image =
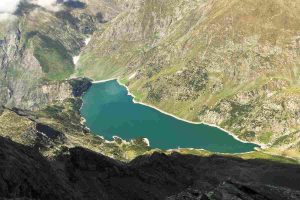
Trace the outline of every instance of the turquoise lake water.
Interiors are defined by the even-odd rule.
[[[125,140],[141,137],[148,138],[150,142],[150,146],[154,148],[166,149],[185,148],[193,148],[204,149],[215,152],[230,153],[236,153],[252,151],[257,145],[249,143],[243,143],[237,140],[225,132],[217,128],[202,124],[194,124],[179,120],[171,116],[162,113],[157,110],[147,106],[133,103],[133,97],[128,95],[127,89],[119,84],[116,80],[106,82],[93,84],[92,86],[83,97],[83,105],[81,110],[81,114],[86,120],[86,125],[90,128],[92,132],[103,136],[109,140],[114,136],[118,136]]]

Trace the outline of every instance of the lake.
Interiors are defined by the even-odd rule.
[[[257,145],[249,143],[244,143],[236,139],[221,129],[203,124],[195,124],[180,120],[159,111],[155,109],[141,104],[137,104],[133,102],[133,97],[129,95],[126,88],[120,84],[115,80],[99,83],[94,83],[90,89],[86,93],[83,97],[83,105],[81,110],[81,114],[86,120],[86,125],[93,133],[98,134],[109,140],[114,136],[118,136],[124,139],[128,140],[140,137],[147,138],[150,142],[152,148],[168,149],[185,148],[192,148],[203,149],[215,152],[226,153],[237,153],[253,151]]]

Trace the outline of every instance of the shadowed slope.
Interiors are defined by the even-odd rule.
[[[15,143],[0,137],[0,180],[1,184],[0,191],[0,197],[12,198],[47,199],[150,199],[162,199],[176,194],[180,195],[187,194],[202,196],[202,198],[215,199],[226,199],[224,195],[229,192],[236,197],[241,194],[253,200],[254,195],[265,197],[264,199],[298,199],[300,193],[295,191],[300,189],[299,185],[300,177],[300,167],[296,165],[280,164],[268,161],[254,160],[246,161],[239,159],[218,156],[208,157],[186,156],[175,154],[168,156],[158,153],[148,156],[142,156],[127,164],[109,158],[82,148],[70,149],[69,153],[59,156],[56,160],[48,161],[33,149]],[[190,192],[195,190],[199,192]]]

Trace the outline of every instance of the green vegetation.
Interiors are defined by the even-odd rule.
[[[41,110],[32,112],[30,111],[24,111],[21,116],[13,111],[6,109],[0,111],[0,135],[6,137],[10,138],[14,141],[29,146],[41,146],[40,150],[45,156],[50,157],[56,156],[70,148],[77,146],[83,147],[123,161],[133,160],[132,159],[149,151],[150,149],[144,141],[140,138],[128,142],[116,137],[113,141],[107,141],[96,135],[89,132],[82,124],[82,119],[79,112],[82,102],[80,98],[69,98],[62,102],[58,102],[52,105],[50,105]],[[45,125],[62,134],[64,139],[63,140],[59,139],[43,138],[37,133],[36,126],[37,122]]]
[[[269,142],[270,142],[270,140],[272,137],[272,132],[268,132],[261,134],[258,139],[262,142],[266,144]]]
[[[126,86],[129,82],[130,81],[126,78],[124,78],[118,81],[121,83],[121,84]]]
[[[10,46],[0,55],[4,62],[0,66],[1,90],[4,102],[11,95],[12,106],[32,109],[32,101],[39,105],[41,100],[36,89],[46,81],[67,79],[74,71],[72,56],[78,55],[88,34],[99,28],[93,35],[93,42],[84,49],[75,73],[79,76],[86,76],[96,80],[120,77],[122,83],[127,85],[138,101],[148,103],[185,119],[205,122],[218,125],[236,134],[239,138],[269,145],[265,150],[241,156],[247,159],[256,158],[286,160],[281,157],[271,155],[281,155],[300,159],[300,147],[299,132],[300,82],[299,57],[300,5],[293,0],[254,0],[250,1],[228,0],[201,0],[181,1],[175,0],[135,2],[135,9],[129,11],[119,6],[113,0],[104,4],[96,0],[89,0],[86,6],[71,11],[54,13],[41,8],[31,12],[33,8],[23,3],[17,11],[19,19],[10,26],[6,21],[0,23],[0,43],[6,36]],[[81,117],[77,111],[81,100],[68,99],[63,102],[56,102],[38,111],[31,113],[39,121],[67,134],[67,144],[54,146],[48,153],[58,152],[66,146],[82,146],[124,160],[133,158],[140,154],[152,152],[142,144],[135,144],[117,141],[105,142],[100,138],[87,133],[80,124]],[[32,121],[6,109],[0,116],[0,129],[3,135],[29,145],[34,144],[35,138],[31,131],[34,127]],[[183,150],[190,153],[198,155],[210,153],[196,150]],[[111,21],[100,25],[94,23],[103,22],[103,16]],[[136,77],[128,79],[132,73],[137,73]],[[108,7],[114,8],[109,11],[104,10]],[[13,92],[5,96],[8,90]],[[5,58],[15,58],[12,61]],[[104,14],[96,16],[100,12]]]
[[[32,127],[33,129],[33,124],[31,120],[24,118],[9,110],[4,110],[0,115],[0,128],[1,136],[9,138],[16,142],[21,143],[27,145],[32,145],[35,140],[36,136],[32,135],[31,132]]]
[[[269,145],[274,153],[285,155],[292,151],[291,157],[300,158],[299,154],[293,152],[300,152],[299,145],[300,141],[295,138],[294,132],[300,129],[299,123],[294,123],[300,116],[296,109],[300,107],[299,96],[299,59],[294,55],[298,55],[298,34],[300,30],[300,22],[299,18],[300,8],[293,0],[271,0],[235,1],[225,0],[214,1],[208,0],[199,0],[185,1],[168,0],[164,1],[147,1],[139,4],[138,8],[131,12],[124,11],[102,29],[94,35],[95,44],[85,49],[79,68],[81,74],[97,80],[121,76],[121,80],[135,73],[139,75],[125,83],[136,96],[136,100],[151,104],[163,110],[189,120],[205,122],[218,125],[234,133],[241,139]],[[277,137],[282,139],[275,143]],[[108,66],[120,66],[118,68]]]
[[[195,155],[208,157],[209,156],[216,155],[220,155],[224,156],[241,158],[246,160],[259,159],[266,160],[270,160],[275,162],[286,163],[295,164],[299,164],[299,161],[298,161],[294,159],[288,158],[281,156],[273,155],[259,151],[252,152],[248,153],[238,154],[230,155],[232,154],[214,154],[214,153],[203,150],[191,149],[181,149],[176,151],[183,154],[190,154]],[[172,152],[167,152],[170,153]]]
[[[294,159],[288,158],[287,158],[283,156],[274,155],[266,153],[259,151],[255,151],[257,152],[253,152],[244,154],[236,155],[239,157],[247,160],[248,159],[256,159],[271,160],[277,162],[286,163],[295,164],[299,164],[299,161]]]
[[[85,62],[83,61],[88,60],[87,63],[88,64],[86,68],[79,68],[76,73],[77,76],[84,76],[93,77],[94,80],[103,80],[112,78],[116,77],[122,73],[124,69],[124,68],[118,66],[113,63],[110,63],[109,59],[104,59],[103,61],[99,61],[97,62],[97,66],[95,66],[95,61],[89,59],[91,59],[90,57],[86,58],[84,54],[80,59],[80,62]],[[94,74],[93,76],[90,74]],[[89,74],[91,75],[86,75]]]
[[[67,78],[72,74],[74,69],[74,65],[71,57],[68,52],[65,48],[60,42],[56,41],[55,41],[49,37],[41,34],[38,34],[32,38],[34,51],[34,56],[37,58],[41,65],[44,73],[46,73],[48,78],[51,80],[62,80]]]

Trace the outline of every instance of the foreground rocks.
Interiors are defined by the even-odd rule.
[[[289,199],[296,199],[300,198],[299,191],[293,191],[286,188],[269,186],[265,185],[257,184],[242,184],[237,182],[227,181],[218,186],[213,190],[207,193],[204,193],[199,190],[188,189],[176,195],[166,198],[169,200],[213,200],[234,199],[257,200],[265,200],[270,199],[274,200]]]
[[[126,164],[82,148],[73,148],[50,161],[45,158],[36,150],[13,142],[7,139],[0,138],[0,198],[13,199],[17,198],[26,199],[120,199],[227,199],[279,199],[300,199],[300,193],[300,167],[296,165],[274,163],[269,161],[255,160],[246,161],[240,159],[217,156],[208,157],[186,156],[178,154],[167,155],[156,153],[152,155],[139,157],[131,162]]]

